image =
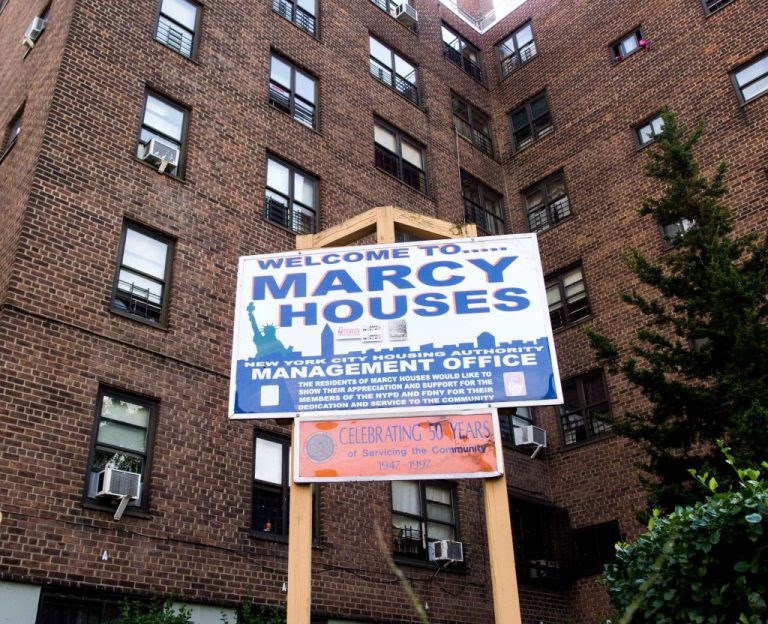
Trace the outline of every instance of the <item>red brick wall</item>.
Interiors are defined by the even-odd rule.
[[[294,248],[293,236],[262,219],[266,153],[286,159],[320,178],[320,227],[332,226],[373,206],[392,204],[453,222],[463,220],[459,167],[504,194],[510,232],[526,231],[520,190],[563,167],[574,216],[539,236],[546,273],[582,261],[596,328],[627,344],[633,320],[617,301],[618,291],[634,285],[619,256],[632,244],[651,254],[663,253],[658,227],[634,213],[641,197],[654,189],[641,175],[643,152],[636,150],[631,127],[666,105],[690,125],[705,117],[708,129],[700,145],[703,169],[712,172],[721,156],[730,162],[731,199],[742,231],[761,227],[767,190],[768,96],[739,108],[727,72],[766,48],[767,5],[757,0],[738,0],[707,19],[698,0],[652,1],[641,6],[529,0],[482,37],[435,0],[420,0],[418,35],[403,27],[370,2],[321,3],[319,38],[310,37],[272,11],[270,3],[210,0],[204,6],[199,55],[191,62],[153,40],[157,3],[78,0],[65,46],[71,2],[53,0],[52,24],[23,63],[17,36],[37,9],[13,0],[0,16],[0,85],[0,110],[7,121],[26,95],[25,133],[0,168],[3,207],[0,234],[0,276],[9,276],[7,303],[0,317],[0,393],[4,399],[0,461],[0,502],[3,512],[0,579],[149,593],[173,592],[195,602],[232,603],[247,595],[261,602],[282,603],[286,545],[249,536],[253,430],[255,424],[226,421],[231,322],[237,257]],[[374,538],[377,527],[387,533],[391,522],[389,484],[323,485],[320,498],[320,545],[313,553],[314,612],[380,623],[415,619]],[[542,408],[536,421],[548,430],[550,446],[534,460],[514,450],[506,458],[510,492],[566,507],[575,528],[618,518],[624,536],[637,534],[632,508],[643,505],[633,468],[638,453],[615,436],[564,449],[555,409]],[[150,520],[126,516],[118,523],[81,503],[97,391],[102,384],[155,398],[160,403],[150,494]],[[158,330],[108,312],[121,226],[126,217],[158,230],[176,239],[168,330]],[[459,522],[468,562],[462,573],[405,566],[420,601],[429,602],[431,622],[491,622],[492,612],[480,483],[459,484]],[[145,86],[191,108],[185,181],[162,176],[134,158]],[[319,131],[308,130],[266,103],[270,48],[319,78]],[[373,116],[380,117],[426,145],[429,191],[423,195],[373,167]],[[607,610],[604,595],[587,577],[567,591],[522,587],[523,621],[593,621]],[[368,33],[418,64],[423,100],[417,108],[368,74]],[[517,155],[511,153],[506,113],[547,87],[556,131]],[[498,161],[486,156],[453,133],[450,91],[492,114]],[[540,55],[503,81],[496,75],[495,43],[531,17]],[[487,85],[480,85],[442,56],[441,19],[482,49]],[[595,367],[580,325],[556,334],[562,377],[567,378]],[[612,67],[607,46],[640,23],[652,47]],[[610,397],[616,413],[641,406],[636,395],[617,378],[608,377]]]

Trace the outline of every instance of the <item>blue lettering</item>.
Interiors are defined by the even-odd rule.
[[[457,314],[486,313],[491,309],[486,305],[479,307],[473,307],[473,305],[484,304],[486,301],[486,291],[481,291],[458,291],[454,293],[455,305],[455,310]]]
[[[396,288],[400,289],[411,288],[415,287],[404,277],[410,274],[410,268],[405,265],[388,265],[390,266],[372,267],[367,268],[368,280],[368,290],[371,292],[384,290],[384,283],[389,282]]]
[[[414,313],[419,316],[425,317],[438,316],[445,314],[449,311],[449,305],[445,302],[446,296],[440,293],[422,293],[413,298],[416,305],[425,306],[421,309],[415,309]]]
[[[260,268],[264,270],[272,268],[279,268],[282,266],[284,258],[271,258],[257,259],[258,264]]]
[[[496,290],[493,297],[499,301],[508,302],[493,304],[496,309],[504,311],[517,311],[525,309],[530,306],[530,300],[525,297],[520,297],[515,295],[527,294],[524,289],[512,287]]]
[[[358,320],[363,315],[363,306],[359,302],[352,300],[339,300],[326,305],[323,310],[323,316],[327,321],[337,323],[345,323]],[[341,313],[343,308],[347,308],[348,315],[344,316]]]
[[[279,312],[279,323],[281,327],[288,327],[293,326],[293,319],[298,318],[305,318],[304,325],[311,326],[317,324],[317,304],[313,303],[306,303],[303,310],[294,310],[293,306],[286,304],[280,305]]]
[[[287,274],[282,284],[278,285],[273,275],[261,275],[253,277],[253,300],[264,300],[266,297],[266,292],[268,289],[274,299],[285,299],[293,291],[293,297],[306,297],[306,274],[302,273]]]
[[[488,283],[502,283],[504,280],[503,274],[504,270],[516,260],[518,256],[501,257],[495,265],[490,264],[489,262],[481,258],[475,259],[469,259],[468,262],[474,265],[486,273]]]
[[[345,270],[331,270],[325,274],[313,292],[313,296],[322,296],[326,295],[331,291],[342,291],[348,293],[360,293],[362,290]]]
[[[407,301],[405,296],[401,295],[393,296],[394,306],[394,310],[390,313],[385,313],[382,308],[382,297],[371,298],[369,302],[370,308],[370,313],[373,318],[380,320],[386,320],[402,318],[407,314]]]
[[[453,261],[435,261],[423,265],[418,271],[417,275],[419,280],[424,284],[430,286],[448,286],[455,285],[463,281],[466,278],[455,275],[451,275],[441,280],[435,277],[435,271],[440,268],[457,269],[461,269],[461,264]]]

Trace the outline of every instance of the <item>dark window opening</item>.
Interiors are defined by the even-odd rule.
[[[588,440],[595,436],[610,431],[610,425],[605,421],[610,417],[611,411],[606,388],[602,372],[598,370],[567,381],[563,383],[564,404],[558,407],[565,446]]]

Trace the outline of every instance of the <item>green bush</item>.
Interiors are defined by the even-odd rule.
[[[706,474],[693,476],[708,489],[707,499],[692,506],[679,507],[666,516],[655,511],[648,525],[649,531],[632,544],[616,544],[617,556],[615,563],[607,565],[601,582],[607,589],[621,623],[691,624],[762,624],[768,622],[768,531],[768,483],[757,469],[735,469],[738,479],[737,489],[720,492],[715,478]],[[725,452],[729,464],[733,465],[733,458]],[[768,462],[762,462],[763,471],[768,469]]]
[[[170,600],[162,604],[154,603],[148,605],[137,602],[130,602],[126,601],[121,606],[121,616],[113,620],[108,624],[192,624],[191,612],[184,607],[175,608]]]

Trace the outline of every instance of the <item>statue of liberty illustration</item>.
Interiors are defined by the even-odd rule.
[[[263,359],[266,357],[279,357],[288,355],[293,352],[293,347],[290,346],[286,348],[276,336],[277,327],[273,324],[267,324],[260,330],[254,314],[255,306],[252,300],[247,307],[248,314],[253,332],[253,341],[257,351],[256,359]]]

